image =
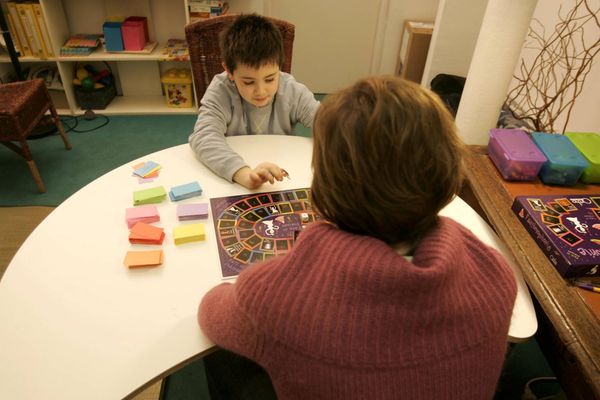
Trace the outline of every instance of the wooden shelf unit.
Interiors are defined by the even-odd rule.
[[[39,0],[47,27],[55,56],[45,59],[28,56],[19,58],[22,68],[35,67],[44,64],[56,66],[61,78],[64,91],[54,90],[53,97],[60,104],[58,113],[76,115],[83,113],[75,97],[72,83],[76,66],[87,63],[100,67],[107,63],[114,74],[118,94],[102,113],[108,114],[193,114],[197,112],[198,99],[194,99],[194,106],[190,108],[167,108],[160,79],[161,75],[168,68],[191,68],[189,61],[164,61],[161,52],[169,38],[185,38],[184,27],[189,21],[189,0],[101,0],[92,2],[76,0]],[[60,48],[70,36],[79,33],[102,33],[102,25],[110,16],[121,16],[125,17],[134,15],[147,17],[149,38],[151,42],[159,42],[150,54],[113,53],[105,52],[102,46],[88,56],[60,56]],[[254,5],[252,0],[236,0],[229,12],[252,11]],[[12,70],[11,62],[7,53],[0,49],[0,72]],[[0,4],[7,15],[7,0],[0,0]]]

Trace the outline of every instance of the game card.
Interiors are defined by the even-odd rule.
[[[564,225],[560,224],[556,225],[551,225],[547,227],[552,231],[552,232],[558,236],[559,236],[567,232],[568,232],[568,230]]]
[[[556,199],[556,202],[563,208],[568,212],[576,211],[578,209],[566,198],[558,198],[560,199]]]
[[[548,208],[543,212],[551,216],[560,217],[561,214],[550,208]]]
[[[546,207],[542,201],[541,199],[533,198],[528,198],[527,200],[533,209],[541,212],[546,211],[547,208]]]
[[[548,207],[557,212],[561,214],[563,214],[567,212],[561,205],[556,202],[548,202],[547,205]]]
[[[560,237],[560,239],[567,243],[571,246],[573,246],[581,242],[582,240],[581,238],[570,232]]]
[[[561,222],[560,218],[543,213],[542,212],[541,216],[543,223],[551,225],[558,224]]]

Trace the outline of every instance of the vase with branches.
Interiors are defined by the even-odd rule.
[[[600,7],[592,5],[593,0],[573,0],[571,8],[564,11],[562,4],[558,9],[558,22],[548,34],[543,24],[538,19],[533,19],[529,30],[525,48],[534,52],[535,56],[529,61],[522,59],[515,75],[514,87],[509,91],[506,101],[506,107],[511,110],[514,116],[534,131],[564,133],[569,121],[572,109],[577,98],[583,89],[586,78],[600,50],[600,25],[599,21]]]

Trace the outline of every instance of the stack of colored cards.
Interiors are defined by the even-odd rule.
[[[140,166],[139,164],[134,167],[138,167],[134,170],[134,174],[142,178],[154,177],[158,175],[156,173],[161,167],[161,166],[155,162],[151,161],[149,161],[144,163],[144,164]]]
[[[124,260],[124,264],[130,268],[144,267],[155,266],[161,265],[163,261],[163,250],[153,250],[151,251],[128,251],[126,255]]]
[[[208,203],[191,203],[189,204],[179,204],[177,208],[177,216],[179,221],[200,219],[204,219],[208,218]]]
[[[198,183],[197,181],[173,187],[170,189],[169,196],[172,201],[178,201],[189,198],[202,195],[202,189]]]
[[[142,222],[138,222],[130,229],[129,242],[133,244],[162,244],[164,239],[165,235],[163,228],[156,227]]]
[[[192,242],[205,240],[205,234],[204,225],[201,223],[195,224],[185,225],[174,228],[173,232],[174,242],[177,245]]]
[[[150,205],[145,205],[145,206],[126,208],[126,220],[128,228],[132,228],[137,222],[141,222],[150,223],[160,221],[160,217],[156,206]]]
[[[138,205],[156,203],[161,203],[166,197],[166,192],[163,186],[159,186],[153,188],[136,191],[133,194],[133,204]]]

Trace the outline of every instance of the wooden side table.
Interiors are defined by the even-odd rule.
[[[535,194],[600,193],[600,185],[580,185],[573,187],[548,187],[538,182],[530,183],[511,183],[505,182],[487,155],[487,148],[483,146],[470,146],[470,151],[466,161],[467,179],[465,202],[476,200],[477,204],[470,204],[472,208],[482,211],[490,224],[505,244],[522,270],[523,276],[533,294],[540,325],[536,337],[568,396],[569,399],[600,399],[600,317],[593,309],[598,305],[590,303],[598,301],[595,297],[580,294],[580,289],[570,286],[559,274],[511,210],[512,201],[516,195]],[[469,200],[469,192],[473,196]]]

